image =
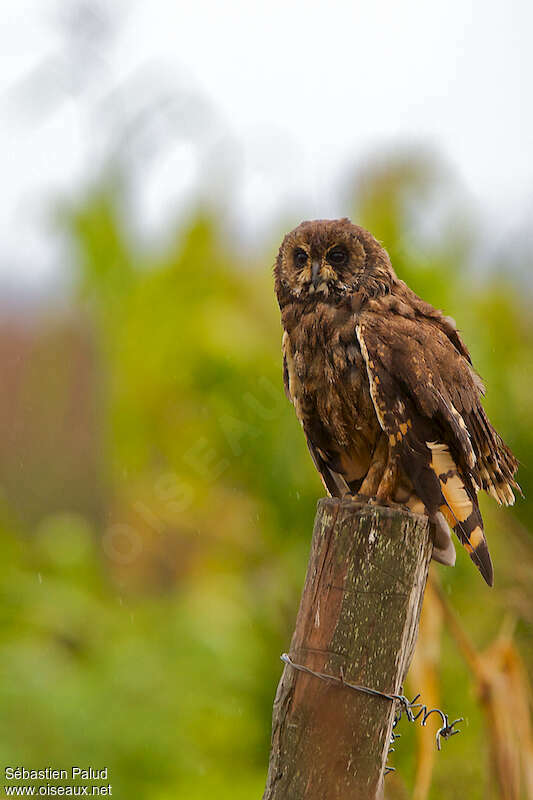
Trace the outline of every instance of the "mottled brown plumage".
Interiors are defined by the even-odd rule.
[[[311,455],[329,494],[336,496],[357,493],[384,503],[397,502],[428,515],[435,524],[434,558],[451,565],[456,557],[447,525],[451,526],[490,586],[494,578],[476,494],[482,488],[506,506],[514,501],[516,459],[489,422],[480,400],[485,390],[453,321],[419,298],[395,274],[387,253],[369,232],[345,219],[305,221],[283,239],[274,270],[276,291],[282,315],[285,388],[305,433]]]

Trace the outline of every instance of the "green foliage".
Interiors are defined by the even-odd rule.
[[[268,755],[272,701],[281,667],[278,657],[289,641],[305,567],[316,500],[322,493],[295,416],[283,394],[280,359],[280,328],[270,272],[271,254],[251,264],[232,252],[212,216],[198,212],[171,245],[154,252],[140,252],[126,228],[121,190],[115,186],[92,193],[63,219],[73,244],[73,305],[95,350],[91,378],[98,474],[88,473],[85,491],[97,500],[85,506],[74,489],[25,519],[17,494],[7,490],[2,507],[1,627],[0,632],[1,753],[4,764],[108,766],[115,797],[152,800],[259,797],[262,790]],[[502,275],[474,279],[468,267],[469,245],[462,234],[424,250],[410,219],[438,178],[425,163],[407,162],[365,176],[357,196],[358,221],[372,229],[388,248],[398,273],[428,300],[455,315],[488,387],[487,408],[525,465],[533,460],[533,434],[528,420],[533,397],[531,317],[523,300]],[[498,512],[486,502],[488,536],[495,554],[497,588],[490,594],[462,552],[455,570],[439,570],[445,587],[474,640],[483,645],[493,636],[507,607],[518,610],[530,591],[525,578],[518,576],[506,529],[514,512]],[[443,656],[443,705],[453,714],[468,716],[466,733],[447,744],[437,766],[434,798],[453,796],[459,780],[468,797],[485,797],[487,755],[480,714],[463,661],[448,641]],[[408,783],[414,771],[412,733],[399,743],[394,765]],[[533,513],[530,501],[521,501],[514,518],[529,524]],[[55,342],[59,362],[67,346],[65,337]],[[525,468],[520,479],[532,495],[531,476]],[[50,388],[44,378],[39,402],[47,403]],[[73,428],[86,423],[70,418]]]

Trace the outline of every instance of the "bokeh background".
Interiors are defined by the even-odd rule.
[[[261,797],[266,774],[272,704],[304,577],[316,500],[322,493],[295,416],[283,393],[280,360],[280,327],[270,271],[281,236],[303,218],[349,215],[384,242],[398,274],[426,299],[455,317],[488,388],[485,407],[522,464],[519,479],[525,495],[511,511],[481,500],[497,581],[490,592],[462,550],[454,570],[434,566],[408,691],[466,721],[435,758],[433,732],[403,723],[386,789],[388,798],[533,798],[530,674],[533,666],[533,428],[531,214],[533,207],[531,6],[525,2],[340,2],[198,3],[5,0],[2,6],[0,254],[0,765],[107,768],[116,798],[147,800]]]

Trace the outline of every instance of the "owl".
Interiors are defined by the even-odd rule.
[[[305,221],[284,237],[274,266],[275,288],[281,312],[284,384],[306,438],[309,451],[329,496],[358,495],[374,503],[405,506],[416,513],[425,513],[433,524],[433,559],[450,566],[456,562],[451,528],[489,585],[493,585],[493,571],[476,494],[483,488],[501,504],[513,504],[517,461],[490,422],[481,403],[484,387],[452,318],[423,301],[395,273],[386,251],[369,232],[346,219]]]

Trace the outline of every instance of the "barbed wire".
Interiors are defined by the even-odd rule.
[[[384,692],[369,687],[356,684],[345,680],[343,667],[341,665],[340,676],[336,676],[316,671],[304,665],[295,663],[287,653],[283,653],[280,658],[285,664],[296,670],[313,676],[319,679],[356,691],[372,696],[381,698],[398,704],[395,713],[390,741],[389,752],[394,752],[394,743],[402,735],[394,732],[396,727],[404,715],[409,722],[413,723],[419,720],[424,728],[431,715],[436,714],[440,716],[442,724],[436,733],[436,747],[440,752],[442,740],[446,740],[459,733],[461,729],[456,729],[455,725],[463,721],[462,717],[450,722],[448,715],[438,708],[428,709],[426,705],[419,703],[420,693],[410,700],[404,695]],[[385,775],[394,771],[393,767],[385,766]]]

